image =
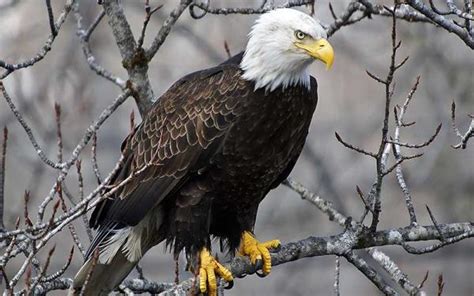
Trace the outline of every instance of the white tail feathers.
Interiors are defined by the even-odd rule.
[[[84,288],[84,296],[107,295],[117,287],[126,277],[146,252],[155,245],[160,243],[163,239],[159,237],[159,230],[162,220],[161,210],[158,208],[151,211],[135,226],[115,230],[103,241],[98,245],[99,251],[99,256],[98,261],[92,271],[93,256],[87,260],[75,276],[73,283],[68,295],[79,295]],[[89,274],[89,279],[85,288],[83,287]]]
[[[130,262],[123,256],[122,252],[117,252],[115,256],[109,260],[109,263],[105,264],[98,262],[97,263],[91,272],[92,265],[92,258],[86,261],[75,277],[71,288],[67,294],[71,296],[76,295],[80,295],[83,289],[83,296],[98,296],[107,295],[117,287],[126,277],[135,266],[137,262]],[[90,274],[88,281],[85,287],[83,287],[89,274]]]

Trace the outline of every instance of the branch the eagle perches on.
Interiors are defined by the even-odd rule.
[[[39,158],[48,166],[57,171],[57,176],[36,213],[36,219],[30,217],[27,205],[30,195],[25,192],[25,206],[23,217],[18,219],[14,230],[6,230],[3,221],[8,130],[4,127],[0,156],[0,236],[3,253],[0,258],[0,270],[6,294],[22,294],[43,295],[50,291],[68,289],[72,280],[63,276],[70,264],[74,253],[72,249],[62,268],[52,273],[47,273],[55,247],[50,249],[46,260],[42,262],[38,255],[63,228],[67,227],[78,250],[83,253],[84,247],[71,222],[83,218],[87,232],[86,213],[107,196],[99,195],[119,165],[105,178],[101,176],[96,156],[97,132],[105,121],[132,95],[141,114],[146,114],[155,98],[148,74],[148,65],[158,52],[181,15],[188,9],[193,18],[199,19],[208,14],[222,15],[235,14],[259,14],[278,7],[310,6],[313,13],[315,8],[315,0],[295,0],[276,6],[273,1],[266,0],[257,8],[213,8],[212,1],[180,0],[172,10],[148,46],[143,43],[150,19],[162,6],[151,8],[148,0],[144,2],[145,18],[138,40],[134,36],[121,3],[116,0],[97,1],[104,8],[86,28],[80,9],[78,0],[67,0],[58,17],[54,16],[51,1],[45,0],[50,30],[49,36],[34,56],[19,62],[10,63],[0,59],[0,91],[17,120],[25,131]],[[418,224],[412,195],[406,183],[402,163],[423,156],[419,153],[404,155],[401,149],[421,149],[430,145],[439,133],[441,125],[421,144],[401,143],[400,134],[404,128],[413,124],[405,122],[404,116],[419,84],[418,77],[402,105],[394,105],[394,75],[408,60],[397,61],[397,51],[401,45],[397,38],[396,21],[419,22],[433,24],[454,35],[469,48],[474,49],[474,37],[472,1],[465,0],[460,8],[452,1],[446,0],[446,8],[440,8],[431,1],[412,0],[396,1],[389,8],[367,0],[357,0],[349,3],[342,13],[337,14],[331,4],[329,10],[334,19],[327,27],[328,36],[332,36],[344,27],[377,16],[392,18],[390,63],[387,76],[383,78],[368,71],[369,76],[385,89],[385,102],[381,136],[377,152],[373,152],[349,143],[336,133],[337,140],[347,148],[375,159],[375,179],[367,194],[357,186],[356,194],[365,207],[359,220],[345,216],[330,203],[292,179],[287,180],[283,183],[343,228],[340,234],[323,237],[311,237],[284,245],[272,255],[272,264],[277,265],[307,257],[337,255],[335,291],[339,296],[339,258],[343,257],[360,271],[385,295],[398,295],[400,290],[411,295],[421,295],[423,284],[415,285],[391,258],[377,248],[382,246],[397,245],[412,254],[425,254],[474,236],[473,222],[439,224],[428,206],[427,210],[433,224],[424,226]],[[75,20],[76,32],[87,64],[94,73],[117,86],[121,92],[85,131],[83,136],[70,155],[63,159],[60,108],[56,108],[58,148],[58,161],[50,159],[30,126],[3,83],[12,73],[39,63],[48,55],[71,12]],[[407,227],[378,230],[382,207],[382,195],[383,181],[392,171],[403,194],[410,219]],[[125,80],[100,65],[91,48],[90,37],[105,17],[112,30],[128,76]],[[119,288],[125,292],[147,292],[162,295],[185,295],[196,287],[196,277],[178,283],[157,283],[142,277],[125,281]],[[92,139],[92,167],[99,184],[89,194],[84,194],[80,157]],[[227,264],[236,277],[253,274],[261,265],[253,266],[245,258],[237,257]],[[460,142],[452,147],[465,149],[470,138],[474,136],[474,119],[464,134],[456,126],[455,107],[453,102],[452,113],[453,129]],[[75,166],[78,176],[81,194],[78,198],[69,192],[64,182]],[[25,258],[21,266],[12,277],[7,276],[5,267],[11,260],[21,256]],[[414,247],[411,242],[438,240],[438,242],[423,248]],[[376,266],[370,264],[357,253],[362,253],[374,259]],[[363,223],[370,214],[373,220],[367,226]],[[25,288],[18,287],[23,277],[25,281]],[[395,160],[393,164],[388,163],[390,153]],[[398,287],[386,281],[387,275]],[[44,217],[48,210],[53,214],[49,217]],[[120,184],[110,192],[120,189]],[[443,284],[438,284],[441,291]]]

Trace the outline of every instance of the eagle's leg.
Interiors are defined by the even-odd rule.
[[[252,233],[248,231],[244,231],[242,234],[240,247],[239,249],[239,253],[244,256],[249,256],[252,264],[256,264],[257,260],[262,260],[263,267],[262,268],[263,275],[268,275],[271,270],[271,258],[270,254],[269,249],[278,248],[281,244],[279,240],[273,240],[261,243],[257,240]]]
[[[199,277],[200,281],[200,285],[199,285],[201,293],[205,293],[207,292],[209,296],[217,296],[217,281],[216,274],[229,283],[233,282],[233,278],[232,273],[215,259],[211,254],[208,249],[204,247],[200,252],[199,256],[200,258]]]

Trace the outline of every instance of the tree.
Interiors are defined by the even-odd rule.
[[[143,9],[143,3],[125,3],[114,0],[98,1],[97,7],[85,5],[76,0],[68,0],[58,15],[50,1],[44,3],[48,17],[49,37],[32,57],[9,63],[0,58],[0,88],[10,113],[2,113],[3,124],[13,125],[14,118],[24,130],[11,132],[5,127],[3,134],[0,174],[1,244],[3,248],[0,263],[6,294],[21,293],[41,295],[49,291],[67,289],[72,281],[67,277],[73,257],[80,258],[92,234],[87,225],[87,212],[106,196],[100,194],[114,170],[104,177],[100,162],[105,156],[98,153],[99,139],[108,135],[99,133],[105,129],[113,133],[113,128],[105,125],[116,115],[125,115],[119,108],[133,96],[140,115],[144,115],[157,97],[151,77],[152,66],[173,29],[191,39],[193,32],[178,22],[189,9],[193,27],[212,15],[259,14],[278,7],[306,6],[311,13],[332,14],[333,19],[327,26],[328,35],[332,36],[367,19],[368,27],[378,19],[390,24],[391,30],[376,32],[391,43],[384,50],[388,56],[388,68],[367,71],[368,79],[379,85],[384,104],[377,110],[378,118],[376,148],[372,150],[353,143],[358,139],[349,141],[336,132],[340,147],[347,148],[352,158],[361,156],[372,160],[375,169],[365,173],[368,183],[365,187],[344,179],[345,186],[357,188],[342,201],[326,158],[310,147],[302,157],[315,164],[325,195],[320,196],[291,178],[283,183],[312,204],[342,229],[329,236],[313,236],[283,245],[280,250],[272,254],[272,263],[278,265],[307,257],[332,255],[336,257],[334,292],[340,294],[340,257],[344,258],[355,267],[384,294],[395,295],[401,293],[421,295],[428,275],[417,285],[390,256],[380,250],[381,246],[398,245],[411,254],[429,253],[474,236],[473,222],[438,223],[435,213],[426,205],[430,223],[423,226],[419,221],[420,210],[415,211],[416,197],[409,185],[407,167],[425,152],[435,150],[432,144],[447,128],[429,126],[433,133],[413,138],[415,143],[402,141],[407,128],[415,124],[407,119],[421,78],[408,77],[414,83],[405,89],[396,86],[396,81],[410,75],[400,74],[412,60],[398,58],[403,47],[400,42],[399,27],[404,21],[413,29],[420,22],[439,27],[435,39],[450,32],[455,38],[454,52],[465,50],[472,56],[474,41],[472,2],[468,0],[459,5],[451,1],[441,1],[444,7],[431,1],[408,0],[391,3],[387,6],[364,0],[347,1],[339,14],[330,3],[327,11],[320,2],[297,0],[280,3],[266,0],[252,8],[232,7],[219,8],[213,1],[180,0],[172,3],[156,4],[145,1],[143,18],[126,16],[124,6],[131,10]],[[73,94],[79,99],[55,104],[53,116],[26,118],[33,116],[35,104],[21,96],[29,78],[21,75],[22,69],[44,67],[63,84],[54,95],[61,97],[70,90],[61,75],[72,75],[67,57],[59,64],[50,64],[49,57],[72,48],[82,50],[86,65],[96,74],[90,79],[101,77],[119,90],[120,94],[111,100],[109,95],[87,100],[90,94],[79,93],[89,81],[78,81]],[[5,181],[13,167],[7,165],[7,139],[25,132],[41,163],[20,164],[21,169],[34,171],[33,182],[26,186],[21,213],[13,225],[4,226],[4,209],[13,217],[15,212],[4,189],[20,180]],[[159,283],[143,275],[139,268],[139,278],[126,280],[121,286],[122,291],[158,293],[162,295],[183,295],[194,288],[196,280],[192,278],[176,283]],[[386,184],[394,181],[405,202],[409,219],[408,227],[381,227],[382,211],[387,212],[386,201],[398,198],[394,187]],[[100,39],[94,41],[93,36],[106,21],[121,58],[121,64],[126,73],[118,74],[119,60],[113,59],[109,70],[97,61],[107,62],[108,52],[93,52],[94,43],[100,43]],[[451,146],[469,151],[469,140],[474,134],[474,119],[459,128],[454,101],[451,112],[453,134],[459,139]],[[236,277],[255,273],[255,269],[244,258],[236,257],[228,265]],[[230,53],[228,42],[219,52],[211,42],[194,36],[194,40],[206,55],[218,60],[220,51]],[[72,132],[64,133],[62,124],[71,116],[87,127],[78,142]],[[39,85],[34,87],[34,101],[43,108],[49,105],[45,98],[51,95]],[[347,209],[347,200],[356,198],[363,211],[360,218],[352,218],[346,213],[361,214]],[[60,243],[61,231],[66,229],[74,244],[70,252]],[[16,1],[5,1],[2,14],[11,14],[22,7]],[[53,149],[39,143],[37,134],[42,134],[43,142],[56,141],[56,160],[47,152]],[[98,99],[110,102],[100,114],[91,119],[96,107],[92,101]],[[68,20],[75,21],[74,28],[77,38],[61,41],[61,37],[72,36]],[[159,14],[165,20],[158,30],[152,19]],[[38,188],[48,184],[47,194],[40,199]],[[442,294],[444,283],[440,274],[437,285],[438,293]],[[468,167],[472,167],[472,153],[463,156]],[[438,241],[423,247],[414,246],[418,241]],[[472,75],[470,88],[460,96],[472,97]],[[49,171],[53,179],[43,180],[39,177]],[[361,109],[366,113],[371,112],[370,101]],[[113,143],[111,150],[118,154],[119,143]],[[135,125],[134,113],[130,113],[130,127]],[[472,169],[463,177],[472,182]],[[95,10],[100,11],[94,19],[88,16]],[[468,69],[472,72],[472,62],[466,61]],[[152,24],[156,33],[150,38]],[[134,30],[134,25],[141,23],[141,28]],[[460,152],[450,148],[451,155]],[[16,43],[9,43],[8,47],[16,47]],[[422,38],[415,33],[413,39]],[[103,146],[110,143],[102,139]],[[34,78],[42,75],[33,72]]]

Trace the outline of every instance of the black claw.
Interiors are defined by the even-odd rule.
[[[255,273],[261,278],[263,278],[267,276],[267,274],[263,273],[263,270],[261,273],[257,270]]]
[[[279,252],[281,249],[281,244],[276,247],[271,249],[271,252]]]
[[[261,278],[265,277],[268,275],[263,272],[264,271],[259,272],[259,270],[256,270],[255,273]],[[264,263],[262,259],[258,259],[255,264],[254,266],[256,267],[261,266],[262,266],[262,268]]]
[[[233,280],[226,283],[228,284],[225,286],[224,285],[224,289],[228,290],[232,288],[234,286],[234,282]]]

